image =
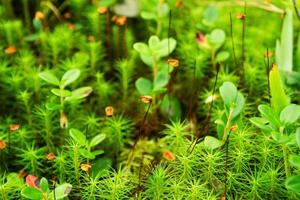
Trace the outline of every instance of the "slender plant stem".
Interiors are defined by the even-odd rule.
[[[288,176],[289,178],[290,174],[289,162],[288,157],[288,150],[286,145],[283,145],[282,147],[284,159],[285,172],[287,178]]]
[[[208,132],[210,125],[210,121],[212,110],[214,103],[214,99],[212,98],[212,100],[209,107],[208,114],[207,113],[206,117],[204,121],[204,124],[201,129],[195,140],[194,140],[188,148],[188,152],[190,149],[190,153],[192,153],[194,149],[197,144],[201,139],[201,132],[202,134],[202,135],[206,133],[207,130]],[[213,98],[214,96],[216,90],[216,87],[218,79],[219,73],[220,68],[219,65],[216,65],[216,73],[217,71],[215,78],[213,89],[212,95]]]
[[[111,24],[110,15],[110,11],[108,10],[106,14],[106,49],[109,61],[110,61],[110,64],[114,63],[113,62],[113,57],[112,53],[113,55],[112,46],[112,35]]]
[[[230,11],[230,30],[231,40],[232,48],[233,56],[236,70],[238,66],[237,61],[235,50],[235,47],[233,35],[233,26],[232,15]]]
[[[23,3],[23,8],[25,20],[26,25],[29,31],[31,30],[31,20],[30,13],[29,4],[29,0],[24,0],[22,1]]]
[[[2,0],[2,4],[4,5],[7,16],[11,18],[14,18],[14,14],[13,9],[11,2],[11,0]]]
[[[246,14],[246,10],[247,4],[245,0],[244,11],[245,18],[242,21],[243,25],[242,23],[242,79],[244,79],[244,74],[245,68],[244,70],[245,56],[245,39],[246,25],[246,21],[247,17]]]
[[[140,128],[136,139],[133,145],[131,154],[130,154],[126,165],[129,171],[129,168],[134,157],[135,151],[136,146],[141,136],[142,130],[145,124],[148,114],[152,104],[152,103],[151,101],[143,118],[143,120]]]
[[[268,66],[266,66],[267,74],[268,88],[268,93],[269,101],[271,101],[270,85],[269,75],[270,71],[270,66],[269,51],[267,47],[267,61],[266,65]]]
[[[123,49],[122,42],[122,26],[118,26],[117,37],[117,43],[118,41],[117,50],[117,54],[116,56],[119,60],[122,56],[123,52],[122,47]]]
[[[226,125],[224,131],[222,140],[223,144],[225,144],[229,135],[231,126],[231,122],[234,109],[230,108],[229,114],[227,120]]]
[[[127,35],[126,37],[127,31],[127,25],[125,24],[123,28],[123,35],[122,39],[123,43],[123,55],[126,59],[128,56],[127,41]]]
[[[1,188],[0,186],[1,191],[1,195],[3,200],[6,200],[6,196],[5,191],[3,185]]]
[[[55,190],[56,186],[56,182],[54,180],[54,187],[53,194],[54,200],[56,200],[56,191]]]
[[[292,0],[295,11],[298,19],[300,22],[300,15],[298,7],[297,2],[296,0]]]
[[[227,200],[227,193],[228,187],[227,183],[228,177],[228,158],[229,150],[228,152],[229,148],[229,138],[231,131],[230,131],[227,137],[225,144],[225,160],[224,175],[224,183],[225,187],[224,190],[224,194],[225,200]]]

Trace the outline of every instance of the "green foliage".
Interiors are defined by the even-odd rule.
[[[300,142],[299,72],[300,46],[293,10],[284,2],[277,0],[267,3],[256,1],[247,3],[243,19],[243,8],[230,1],[207,1],[147,0],[109,0],[91,1],[81,0],[57,1],[23,0],[19,7],[15,1],[3,0],[0,6],[0,48],[0,199],[83,199],[90,200],[105,199],[109,200],[130,199],[192,199],[300,199],[299,180],[300,158],[299,152]],[[23,178],[30,173],[41,178]],[[275,60],[276,64],[269,70],[269,65]],[[145,97],[152,100],[141,102]],[[271,71],[267,77],[266,70]]]
[[[99,134],[94,137],[89,141],[87,139],[85,135],[80,131],[76,129],[72,128],[69,132],[72,139],[81,146],[83,146],[83,148],[79,148],[79,153],[80,151],[81,155],[88,159],[95,159],[96,156],[100,154],[104,153],[103,150],[99,150],[91,151],[91,147],[92,148],[96,146],[103,141],[106,137],[106,135],[104,134]]]
[[[277,114],[281,112],[283,108],[289,104],[289,98],[286,96],[281,79],[278,69],[276,65],[273,65],[272,69],[271,69],[269,77],[270,87],[271,100],[271,104]]]
[[[48,181],[47,179],[43,177],[40,181],[39,186],[35,187],[31,186],[27,186],[22,189],[21,194],[24,198],[29,199],[38,200],[43,199],[47,199],[51,200],[56,199],[63,199],[68,196],[71,191],[72,187],[72,185],[67,183],[62,184],[55,187],[54,191],[50,191]]]
[[[280,69],[282,70],[291,72],[293,68],[293,17],[292,10],[288,9],[285,11],[285,15],[282,27],[281,36],[281,41],[277,40],[276,45],[276,61]]]
[[[243,125],[240,121],[241,117],[241,113],[243,110],[245,104],[245,100],[244,97],[241,92],[237,91],[237,89],[233,83],[229,82],[224,82],[222,86],[220,87],[219,91],[224,103],[225,112],[224,113],[221,117],[221,119],[219,119],[215,122],[218,124],[218,136],[223,138],[222,139],[223,145],[225,141],[226,141],[231,128],[236,122],[240,128]]]
[[[140,43],[135,43],[133,46],[136,51],[138,51],[143,62],[147,65],[151,67],[154,67],[158,61],[162,58],[167,56],[174,51],[174,50],[176,46],[176,40],[172,38],[168,38],[161,40],[156,36],[151,36],[148,41],[148,45],[144,43],[138,42]]]

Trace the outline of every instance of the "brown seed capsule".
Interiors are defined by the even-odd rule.
[[[174,157],[173,153],[168,150],[164,150],[163,155],[163,157],[169,161],[174,161],[175,159],[175,155]]]
[[[274,71],[276,69],[277,65],[274,63],[273,62],[271,69],[271,71]]]
[[[179,66],[179,60],[177,59],[171,58],[170,57],[167,61],[169,65],[170,65],[175,68]]]
[[[9,125],[9,130],[13,132],[14,131],[15,131],[19,130],[21,126],[19,125],[21,124],[13,124]]]
[[[28,174],[25,172],[25,169],[21,169],[18,174],[18,178],[22,179],[23,178]]]
[[[12,46],[9,47],[8,46],[5,50],[5,53],[9,55],[14,54],[15,54],[17,50],[16,47]]]
[[[140,98],[143,103],[147,104],[152,103],[152,97],[147,95],[143,95],[145,96],[141,96]]]
[[[88,41],[90,42],[95,41],[95,36],[91,35],[90,34],[87,38],[87,42]]]
[[[183,6],[183,1],[181,0],[177,0],[175,4],[175,7],[178,8],[182,8]]]
[[[238,13],[237,16],[238,19],[243,20],[247,17],[246,16],[244,13]]]
[[[76,27],[75,24],[69,23],[68,26],[69,29],[73,31],[77,28]]]
[[[83,164],[85,163],[81,164],[81,169],[84,171],[89,172],[91,169],[91,165],[89,164]]]
[[[234,125],[230,128],[231,133],[232,132],[234,132],[238,129],[238,125],[236,124]]]
[[[226,200],[225,196],[221,196],[220,199],[221,200]]]
[[[114,112],[114,110],[112,106],[109,106],[105,108],[105,112],[107,117],[112,117]]]
[[[49,161],[53,161],[55,158],[55,154],[51,152],[52,153],[47,154],[46,159]]]
[[[108,12],[108,8],[103,6],[104,7],[99,7],[97,10],[98,13],[100,14],[104,14]]]
[[[38,10],[35,14],[35,18],[36,20],[40,20],[44,19],[45,16],[43,12],[39,11]]]
[[[125,25],[127,20],[128,19],[124,16],[113,16],[112,20],[116,25],[121,26]]]
[[[4,140],[0,140],[0,150],[2,150],[6,148],[6,144]]]
[[[264,55],[264,57],[269,58],[271,58],[273,56],[273,52],[267,51],[269,52],[265,52]]]
[[[64,18],[66,19],[70,19],[72,16],[73,15],[69,12],[65,12],[67,13],[64,13]]]
[[[218,97],[218,96],[214,94],[215,95],[211,95],[206,98],[205,102],[206,104],[211,103],[211,102],[216,100]]]
[[[66,115],[63,111],[60,116],[60,127],[63,129],[68,127],[68,120]]]

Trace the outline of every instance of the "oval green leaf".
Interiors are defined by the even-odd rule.
[[[63,88],[75,81],[80,75],[80,70],[78,69],[70,69],[72,70],[67,70],[69,71],[65,72],[61,80],[61,87],[63,87]]]
[[[85,144],[86,146],[86,136],[80,131],[76,129],[72,128],[73,129],[70,129],[69,133],[73,140],[79,144],[84,146]]]
[[[92,147],[96,146],[97,145],[103,141],[106,137],[106,135],[104,134],[99,134],[97,135],[93,138],[92,139],[89,146]]]
[[[291,104],[287,106],[281,111],[280,116],[280,121],[285,124],[292,124],[296,122],[300,117],[300,106],[299,106],[295,104]]]
[[[40,73],[39,72],[39,76],[40,78],[48,83],[58,86],[60,85],[59,79],[49,71],[45,71]]]

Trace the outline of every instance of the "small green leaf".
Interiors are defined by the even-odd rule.
[[[291,72],[293,67],[293,21],[293,13],[291,9],[286,9],[285,15],[283,23],[281,35],[280,50],[280,56],[281,56],[280,60],[281,62],[279,66],[278,64],[279,69]]]
[[[151,36],[149,39],[148,44],[149,42],[149,47],[152,51],[156,51],[159,50],[160,46],[160,41],[158,37],[154,35],[155,36]]]
[[[41,200],[43,196],[42,192],[36,188],[32,187],[26,187],[22,189],[21,194],[24,197],[28,199],[35,200]]]
[[[101,177],[105,175],[109,172],[109,170],[112,165],[112,160],[109,158],[100,158],[96,160],[95,163],[92,164],[92,171],[91,173],[93,178],[94,178],[98,177],[97,178]]]
[[[152,93],[153,86],[152,82],[145,78],[139,78],[135,83],[135,85],[138,91],[141,95],[151,95]]]
[[[223,45],[225,41],[226,36],[224,31],[221,29],[216,29],[214,30],[207,36],[209,41],[215,48],[216,49],[217,49]]]
[[[281,53],[281,45],[279,40],[276,40],[275,56],[275,57],[277,65],[282,66],[281,62],[282,59],[281,56],[282,58]]]
[[[287,178],[285,184],[287,189],[294,192],[299,193],[300,193],[300,175],[296,176],[292,176]]]
[[[173,121],[178,120],[180,119],[182,114],[181,107],[179,100],[177,98],[169,96],[170,95],[165,95],[160,106],[160,109],[163,115],[168,119],[175,120]]]
[[[289,160],[290,164],[295,167],[299,169],[300,169],[300,156],[298,155],[290,155]]]
[[[222,86],[221,86],[219,90],[220,92],[220,94],[223,100],[225,105],[229,107],[236,101],[237,95],[237,89],[233,83],[229,82],[224,82]]]
[[[166,73],[162,71],[158,72],[157,76],[154,82],[154,88],[153,90],[155,91],[160,89],[164,87],[168,84],[169,80],[169,75]]]
[[[80,154],[86,158],[91,159],[91,160],[95,158],[95,155],[91,153],[91,152],[86,149],[79,149]]]
[[[59,110],[61,109],[61,105],[57,103],[53,102],[47,102],[45,106],[46,106],[47,109],[52,111]]]
[[[11,186],[22,185],[23,183],[23,179],[18,177],[20,176],[16,173],[9,173],[6,178],[7,180],[6,186],[7,185],[9,188],[11,184]]]
[[[279,126],[280,128],[280,122],[274,110],[268,105],[259,105],[258,108],[259,112],[261,113],[262,117],[270,122],[274,129],[278,128]]]
[[[216,62],[223,62],[228,59],[230,55],[229,52],[225,51],[222,51],[218,53],[216,58]]]
[[[161,58],[167,56],[173,52],[175,50],[176,46],[177,43],[175,39],[171,38],[165,38],[167,39],[163,39],[160,43],[160,49],[156,51],[157,55]]]
[[[287,106],[281,111],[280,116],[280,121],[285,124],[292,124],[294,123],[299,119],[300,115],[300,106],[299,106],[295,104],[291,104]]]
[[[281,79],[277,66],[276,67],[275,63],[270,71],[269,80],[270,84],[271,102],[272,107],[275,109],[276,114],[280,115],[279,114],[289,103],[289,98],[286,96]]]
[[[262,130],[265,131],[269,132],[272,131],[272,127],[271,129],[268,125],[269,121],[263,118],[257,117],[252,117],[254,118],[250,118],[250,122]]]
[[[204,143],[205,147],[209,148],[209,149],[213,150],[222,146],[222,141],[221,141],[214,137],[210,136],[206,136],[204,140]]]
[[[148,46],[144,43],[138,42],[139,43],[135,43],[133,46],[133,48],[141,54],[146,55],[151,55],[151,52]]]
[[[63,87],[63,88],[75,81],[80,75],[80,70],[78,69],[70,69],[72,70],[67,70],[69,71],[65,72],[61,80],[61,87]]]
[[[292,138],[287,135],[277,132],[273,131],[272,134],[272,138],[279,144],[286,144],[292,140]]]
[[[234,103],[234,108],[233,112],[232,117],[233,118],[237,117],[242,111],[245,103],[245,99],[243,95],[239,92],[238,91],[236,101]]]
[[[205,10],[202,22],[206,25],[211,26],[214,24],[217,19],[219,14],[218,9],[214,6],[210,6]]]
[[[49,71],[45,71],[40,73],[39,72],[39,77],[45,81],[51,84],[58,86],[60,85],[59,79],[54,75],[50,72]]]
[[[61,97],[68,97],[72,95],[72,94],[69,90],[59,89],[52,89],[51,92],[55,95]]]
[[[55,192],[56,198],[57,200],[62,199],[68,196],[72,189],[72,185],[68,183],[63,183],[65,184],[59,185],[59,186],[55,188]]]
[[[300,128],[299,126],[296,130],[296,135],[295,133],[296,137],[296,139],[299,149],[300,147]]]
[[[92,87],[82,87],[80,88],[79,88],[75,90],[72,91],[70,96],[69,96],[64,100],[69,101],[70,101],[82,99],[90,95],[93,90]]]
[[[80,131],[76,129],[72,128],[73,129],[70,129],[69,133],[73,140],[79,144],[84,146],[85,144],[86,146],[86,136]]]
[[[106,137],[106,135],[104,134],[99,134],[95,136],[91,141],[89,146],[92,147],[93,147],[97,145],[103,141]]]
[[[102,150],[96,150],[92,152],[91,153],[96,157],[98,155],[103,154],[105,152]]]
[[[296,59],[296,63],[295,61],[296,67],[294,69],[294,71],[300,72],[300,40],[298,39],[297,44]],[[300,33],[298,30],[298,34],[297,38],[299,38],[300,38]],[[300,79],[299,82],[297,83],[300,83]]]
[[[46,178],[42,177],[44,178],[41,178],[40,183],[40,188],[41,188],[43,192],[48,192],[49,190],[48,182]]]
[[[154,61],[152,56],[151,55],[141,54],[140,56],[143,62],[147,65],[151,67],[153,66]]]
[[[37,19],[33,19],[32,23],[33,21],[33,27],[36,29],[34,30],[41,31],[43,26],[42,25],[41,21]]]
[[[141,17],[144,19],[148,20],[152,20],[157,18],[157,15],[151,12],[142,11],[141,13]]]

